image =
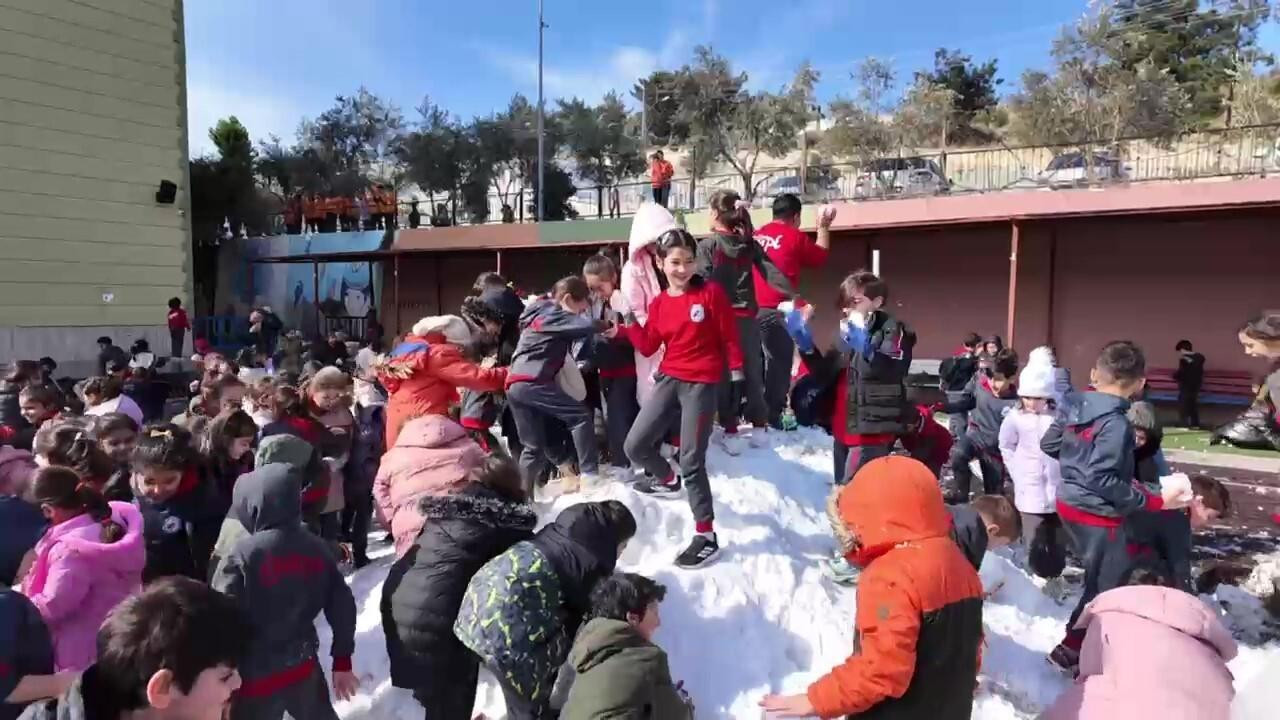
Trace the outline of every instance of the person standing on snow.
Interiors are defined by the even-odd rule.
[[[777,196],[772,205],[773,221],[756,230],[755,237],[767,256],[797,290],[802,269],[821,267],[826,263],[831,241],[830,228],[836,214],[835,208],[823,208],[819,215],[816,242],[800,230],[802,203],[793,193]],[[765,278],[757,267],[754,271],[754,288],[759,309],[757,316],[763,351],[764,394],[770,428],[781,429],[781,415],[787,404],[795,347],[785,327],[783,313],[777,308],[786,300]]]

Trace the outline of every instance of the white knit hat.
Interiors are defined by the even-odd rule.
[[[1020,397],[1039,398],[1055,398],[1055,367],[1042,361],[1029,363],[1021,372],[1019,376],[1018,393]]]
[[[454,315],[444,315],[442,316],[429,316],[421,319],[410,328],[413,334],[421,337],[430,334],[439,334],[444,336],[447,343],[458,345],[467,345],[471,340],[471,332],[469,327],[463,319]]]

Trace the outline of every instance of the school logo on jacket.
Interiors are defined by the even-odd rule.
[[[690,318],[693,322],[698,323],[702,322],[705,318],[705,307],[701,304],[693,304],[690,308]]]
[[[182,522],[180,518],[174,515],[170,515],[165,518],[162,525],[162,529],[165,534],[174,534],[180,531],[182,527]]]

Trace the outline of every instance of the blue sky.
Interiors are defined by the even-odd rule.
[[[218,117],[237,115],[256,139],[274,133],[292,142],[300,118],[314,116],[331,105],[334,96],[364,86],[400,105],[409,119],[424,95],[466,119],[502,108],[515,91],[536,98],[537,0],[186,0],[188,86],[192,153],[210,150],[207,129]],[[546,0],[545,79],[547,98],[578,96],[594,101],[610,88],[629,91],[634,80],[654,69],[684,65],[696,44],[711,44],[750,76],[755,87],[780,87],[802,60],[808,59],[823,73],[818,95],[825,100],[850,90],[849,69],[868,55],[892,60],[901,77],[930,64],[935,47],[959,48],[979,59],[997,57],[1006,92],[1025,68],[1047,65],[1049,45],[1061,26],[1085,12],[1086,0],[636,0]],[[1278,37],[1272,24],[1267,40]]]

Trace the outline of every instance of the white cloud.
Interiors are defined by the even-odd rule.
[[[657,69],[675,67],[687,61],[690,45],[684,33],[675,29],[665,37],[662,46],[651,48],[628,45],[614,47],[605,57],[578,62],[572,67],[544,62],[543,75],[545,93],[549,99],[577,97],[589,102],[597,101],[611,90],[618,92],[625,99],[629,99],[631,90],[637,80]],[[477,46],[476,50],[485,60],[527,87],[530,93],[536,92],[537,74],[537,59],[535,55],[515,53],[508,50],[489,46]]]
[[[268,135],[275,134],[286,140],[292,140],[302,113],[292,101],[267,93],[257,93],[231,86],[215,84],[202,80],[189,79],[187,91],[188,100],[189,148],[192,157],[216,151],[208,136],[208,131],[220,118],[235,115],[247,129],[254,140],[265,139]]]

